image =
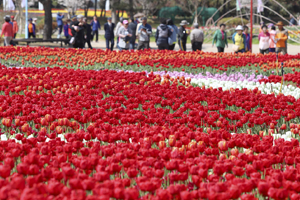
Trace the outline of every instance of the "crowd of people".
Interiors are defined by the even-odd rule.
[[[150,40],[152,33],[152,27],[147,21],[146,17],[128,20],[121,17],[119,22],[115,25],[109,17],[104,25],[104,35],[106,42],[106,49],[113,50],[115,43],[115,38],[117,38],[116,42],[116,46],[120,51],[132,49],[150,49]],[[186,20],[182,20],[178,28],[174,23],[172,19],[160,19],[160,25],[156,28],[155,41],[159,50],[174,50],[177,43],[181,50],[186,51],[187,39],[189,35],[193,51],[202,50],[202,46],[204,39],[204,34],[197,23],[193,24],[193,27],[191,31],[186,27],[190,24]],[[57,22],[58,32],[57,38],[61,38],[62,31],[63,32],[67,42],[75,48],[83,48],[87,45],[88,48],[92,49],[91,41],[95,40],[97,43],[99,38],[98,32],[101,28],[100,22],[95,15],[89,23],[87,18],[83,17],[82,15],[74,16],[64,21],[64,15],[58,13],[56,18]],[[262,21],[258,36],[259,44],[259,49],[261,54],[266,54],[270,52],[280,52],[283,54],[287,54],[287,46],[288,32],[284,27],[283,21],[280,21],[276,24],[265,25]],[[248,27],[244,26],[238,25],[235,32],[232,36],[233,46],[233,52],[240,53],[251,51],[251,40]],[[6,15],[4,19],[5,21],[2,27],[1,38],[4,34],[4,45],[14,45],[12,39],[15,38],[18,31],[18,25],[13,16]],[[218,52],[223,52],[228,45],[228,38],[225,24],[221,24],[219,28],[214,32],[212,46],[216,45]],[[30,18],[28,22],[28,37],[36,38],[36,29],[35,22]],[[292,24],[294,23],[292,18],[290,22]],[[276,26],[279,28],[276,31]]]
[[[259,44],[259,50],[261,54],[267,54],[270,52],[275,52],[285,54],[287,54],[287,50],[288,30],[284,29],[284,25],[282,21],[279,21],[276,25],[270,24],[268,26],[261,22],[261,26],[259,32],[258,38]],[[232,35],[233,47],[233,51],[237,53],[243,53],[251,50],[251,40],[249,32],[248,34],[249,27],[245,26],[238,25],[235,30],[237,31]],[[216,31],[213,42],[217,41],[218,52],[224,52],[225,45],[229,46],[227,42],[227,37],[225,36],[226,32],[224,31],[225,25],[221,23],[220,30]],[[276,26],[279,28],[276,30]]]

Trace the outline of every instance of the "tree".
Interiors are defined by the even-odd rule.
[[[207,2],[209,0],[177,0],[177,2],[181,8],[185,11],[190,13],[192,16],[195,12],[194,20],[193,21],[197,23],[199,17],[202,11],[202,9],[198,14],[198,7],[200,7],[204,8],[204,6]]]
[[[52,33],[52,9],[51,11],[52,5],[52,1],[50,0],[39,0],[39,2],[43,4],[45,15],[44,21],[44,25],[43,38],[44,40],[51,39]]]
[[[84,6],[85,0],[84,1],[82,0],[58,0],[59,4],[60,4],[66,7],[67,13],[68,11],[68,18],[71,18],[71,16],[75,15],[77,9],[82,8]]]
[[[155,12],[167,3],[167,0],[135,0],[137,5],[140,5],[142,7],[143,11],[143,13],[147,16],[153,15]]]

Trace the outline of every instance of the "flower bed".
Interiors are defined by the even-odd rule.
[[[1,186],[0,199],[75,199],[82,200],[105,199],[183,199],[243,199],[299,199],[299,148],[300,112],[299,87],[283,86],[281,95],[278,84],[264,83],[262,81],[273,69],[273,55],[260,57],[260,61],[250,54],[236,56],[227,54],[220,58],[218,54],[212,54],[154,51],[120,53],[100,51],[46,49],[40,48],[18,48],[13,53],[11,48],[3,48],[1,56],[10,67],[0,66],[0,89],[1,151],[0,179]],[[298,57],[288,56],[279,56],[283,60],[294,65],[285,64],[285,70],[297,69]],[[231,69],[220,74],[209,63],[214,64],[215,60]],[[197,61],[208,62],[203,69],[198,66]],[[254,64],[270,67],[265,72]],[[234,66],[227,63],[240,62]],[[41,68],[31,67],[35,63]],[[120,71],[104,69],[110,67]]]

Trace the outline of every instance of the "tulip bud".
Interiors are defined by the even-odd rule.
[[[228,159],[233,160],[237,158],[233,155],[232,155],[228,157],[230,158]]]
[[[282,124],[281,128],[279,129],[283,130],[286,130],[286,124]]]
[[[207,133],[209,133],[210,134],[212,130],[211,128],[207,128]]]
[[[251,129],[247,129],[247,133],[250,134],[251,134],[252,130]]]
[[[274,123],[270,123],[270,129],[274,129],[275,127]]]
[[[230,150],[231,155],[236,156],[237,157],[239,153],[238,149],[231,149],[231,152]]]
[[[269,129],[268,131],[268,135],[270,135],[274,134],[274,129]]]
[[[59,126],[63,126],[63,119],[59,118],[61,119],[58,119],[58,124]]]
[[[176,138],[175,135],[170,135],[169,138],[169,145],[172,147],[174,147],[176,142]]]
[[[21,128],[22,132],[24,132],[24,133],[28,131],[29,127],[29,126],[26,122]]]
[[[252,150],[248,149],[246,149],[245,151],[245,155],[246,153],[248,155],[253,153]]]
[[[219,157],[219,160],[223,160],[227,159],[227,158],[226,154],[221,153]]]
[[[15,125],[18,126],[20,125],[20,120],[21,119],[17,118],[15,120]]]
[[[293,122],[292,124],[291,122],[290,127],[292,129],[296,128],[296,126]]]
[[[11,119],[7,118],[3,118],[2,120],[2,124],[7,127],[11,127]]]
[[[188,148],[190,150],[198,148],[197,147],[197,143],[195,141],[191,141],[190,143],[189,141]]]
[[[62,132],[62,128],[59,126],[58,125],[55,129],[57,133],[57,134],[61,134]]]
[[[50,114],[46,114],[45,117],[46,121],[49,123],[53,121],[53,119],[51,115]]]
[[[264,136],[264,131],[259,131],[259,136],[262,137]]]
[[[166,145],[165,141],[159,141],[159,145],[158,143],[159,149],[163,149],[167,146]]]
[[[219,140],[218,147],[221,151],[227,151],[228,150],[228,146],[226,142],[227,141],[222,140],[224,141],[220,141]]]
[[[222,122],[221,121],[217,121],[217,127],[221,127],[222,126]]]
[[[41,122],[40,122],[42,126],[46,126],[47,124],[47,120],[45,118],[41,118]]]

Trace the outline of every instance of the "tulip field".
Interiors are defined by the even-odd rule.
[[[150,50],[114,52],[99,50],[54,49],[39,47],[0,47],[0,130],[1,134],[0,149],[0,200],[26,199],[47,200],[106,200],[113,199],[136,200],[191,200],[196,199],[225,200],[230,199],[253,200],[273,199],[278,200],[300,200],[300,118],[300,55],[278,55],[278,62],[274,53],[268,55],[191,52]]]

